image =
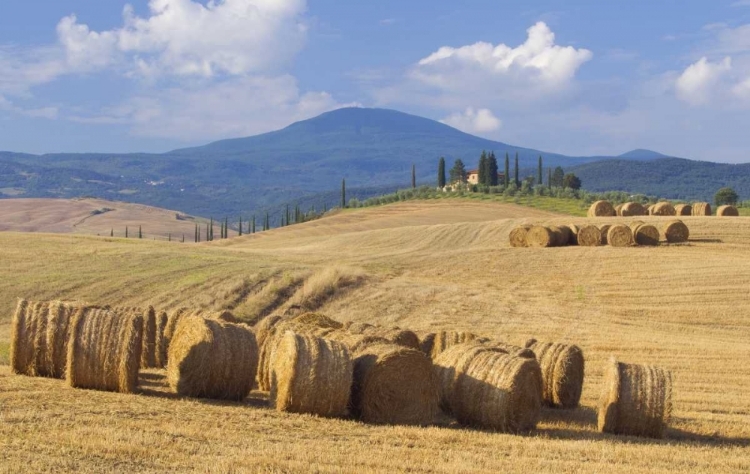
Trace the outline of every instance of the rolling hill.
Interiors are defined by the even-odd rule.
[[[70,233],[107,236],[113,233],[117,237],[123,237],[128,226],[130,237],[136,237],[140,226],[145,239],[167,240],[170,234],[173,240],[180,240],[184,234],[187,241],[193,241],[195,224],[203,224],[203,220],[174,211],[144,205],[95,199],[67,199],[22,198],[0,200],[0,231],[19,232]]]
[[[750,198],[750,164],[728,164],[689,160],[677,158],[659,158],[647,161],[615,159],[588,163],[570,168],[571,171],[581,178],[585,189],[592,191],[600,191],[619,190],[674,199],[713,201],[714,194],[720,187],[731,186],[744,199]]]

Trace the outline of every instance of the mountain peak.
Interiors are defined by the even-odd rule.
[[[668,158],[669,156],[662,154],[658,152],[646,149],[636,149],[622,154],[617,157],[620,158],[634,160],[652,160],[662,158]]]

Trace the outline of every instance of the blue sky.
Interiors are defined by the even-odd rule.
[[[618,154],[634,148],[649,148],[671,155],[722,162],[748,162],[750,118],[750,0],[680,1],[548,1],[506,2],[483,0],[449,1],[217,0],[141,0],[129,1],[37,0],[0,3],[0,149],[26,152],[159,151],[226,138],[267,132],[335,108],[351,105],[392,108],[439,120],[473,134],[522,146],[575,155]]]

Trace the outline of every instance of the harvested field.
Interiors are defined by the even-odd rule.
[[[750,371],[742,362],[748,355],[750,268],[737,263],[750,260],[750,218],[689,217],[690,244],[652,248],[580,247],[541,252],[510,248],[508,232],[522,224],[562,225],[591,223],[582,217],[525,214],[530,209],[518,207],[512,214],[490,205],[483,215],[466,208],[451,210],[449,202],[411,202],[380,208],[347,211],[325,219],[249,237],[188,247],[154,242],[123,242],[79,236],[1,234],[0,299],[6,306],[0,316],[0,363],[8,361],[12,312],[18,295],[34,300],[67,299],[173,310],[180,307],[230,308],[239,303],[236,290],[246,279],[252,286],[282,272],[313,272],[335,264],[361,269],[373,278],[352,292],[327,302],[318,311],[340,321],[404,327],[425,334],[448,330],[466,331],[519,345],[531,337],[580,346],[587,358],[580,406],[570,410],[542,409],[537,429],[526,437],[461,428],[451,419],[438,419],[435,427],[387,426],[275,412],[262,392],[254,392],[242,403],[217,402],[175,397],[162,370],[142,370],[138,395],[71,389],[58,380],[11,375],[10,366],[0,366],[0,441],[3,445],[3,468],[12,472],[75,470],[79,472],[252,471],[350,471],[355,463],[361,472],[576,472],[583,470],[612,473],[741,472],[748,471]],[[662,367],[673,374],[672,415],[662,440],[598,433],[596,409],[605,381],[605,365],[611,355],[629,363]],[[646,220],[660,229],[672,218],[653,216]],[[231,309],[239,317],[253,320],[254,314]]]

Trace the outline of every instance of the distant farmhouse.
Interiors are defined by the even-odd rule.
[[[478,169],[473,169],[467,171],[466,175],[468,184],[479,184],[479,174]],[[504,183],[504,173],[498,171],[498,183]]]

